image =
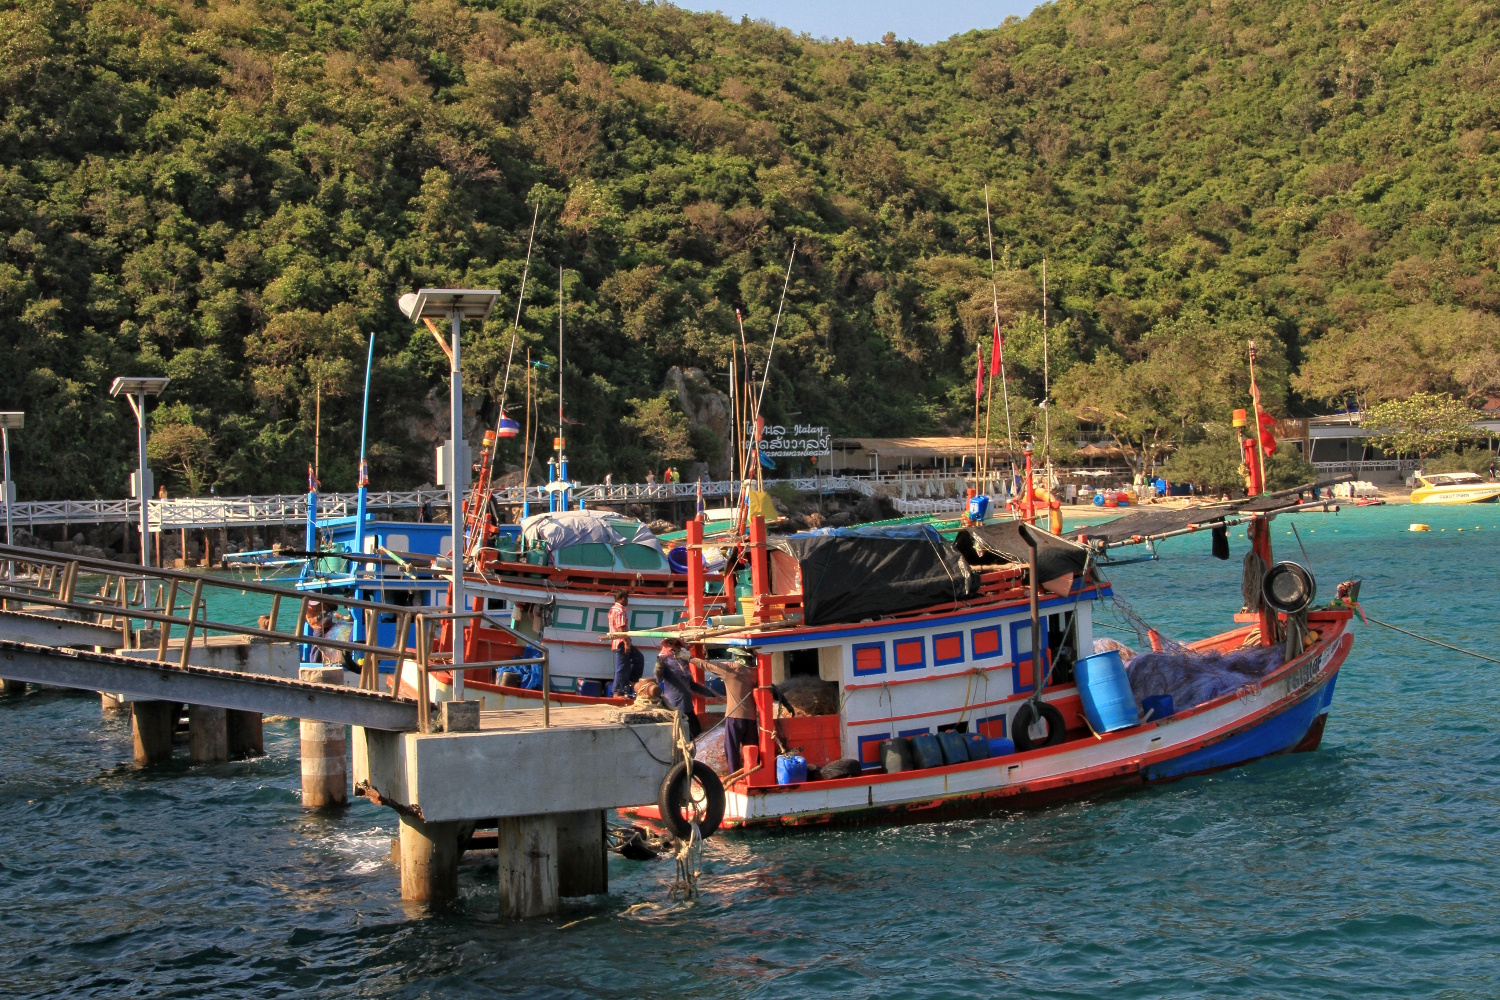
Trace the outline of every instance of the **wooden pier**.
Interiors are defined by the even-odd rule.
[[[431,645],[443,626],[458,617],[488,617],[482,612],[432,612],[323,595],[316,598],[367,618],[394,614],[418,636],[415,649],[300,635],[278,625],[282,604],[299,605],[298,624],[310,595],[265,586],[58,556],[52,553],[0,545],[0,557],[17,565],[17,577],[0,581],[0,600],[8,610],[0,611],[0,680],[108,693],[132,713],[136,760],[146,766],[171,757],[173,731],[186,705],[194,761],[219,760],[256,749],[263,713],[302,719],[303,804],[317,809],[347,802],[346,741],[353,746],[354,790],[399,814],[402,898],[432,904],[455,897],[458,859],[476,827],[497,829],[502,909],[507,917],[528,918],[555,913],[561,898],[607,891],[605,812],[613,808],[652,802],[673,761],[673,725],[663,721],[620,721],[618,707],[592,706],[481,713],[478,702],[427,702],[427,671],[452,668]],[[255,627],[209,620],[201,597],[205,585],[259,591],[271,598],[270,619]],[[298,676],[283,676],[298,644],[361,656],[358,686],[345,686],[343,667],[300,667]],[[418,667],[422,697],[406,698],[378,689],[376,663]],[[493,669],[535,660],[463,664],[464,670]]]

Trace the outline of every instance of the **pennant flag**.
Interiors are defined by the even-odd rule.
[[[368,488],[369,484],[369,468],[367,460],[361,458],[358,469],[358,480],[357,485],[361,488]]]
[[[308,469],[308,492],[318,492],[319,484],[315,476],[313,465],[309,462]]]
[[[976,401],[982,398],[983,394],[984,370],[984,360],[981,345],[976,343],[976,351],[977,363],[976,372],[975,395]]]
[[[1267,456],[1272,455],[1277,451],[1278,443],[1274,435],[1276,420],[1268,414],[1262,411],[1258,415],[1260,445]]]
[[[992,350],[989,373],[991,377],[1000,374],[1001,368],[1001,359],[1003,351],[1003,339],[997,322],[993,329]]]

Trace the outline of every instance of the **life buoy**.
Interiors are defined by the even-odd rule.
[[[1012,720],[1011,727],[1011,737],[1018,751],[1025,751],[1040,747],[1052,746],[1062,742],[1065,737],[1065,723],[1061,712],[1055,707],[1044,701],[1033,702],[1028,699],[1017,711]],[[1047,731],[1046,736],[1035,740],[1029,731],[1036,720],[1033,713],[1033,703],[1039,707],[1040,721],[1046,723]]]
[[[717,831],[722,821],[726,799],[724,788],[717,774],[706,764],[700,761],[693,761],[690,779],[686,762],[680,762],[672,767],[660,786],[657,803],[663,823],[676,838],[685,839],[691,836],[692,822],[697,821],[701,838],[707,838]]]

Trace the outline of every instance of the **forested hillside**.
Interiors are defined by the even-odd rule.
[[[822,43],[769,26],[614,0],[341,0],[149,3],[144,0],[11,0],[0,7],[0,329],[6,347],[0,405],[29,412],[15,461],[23,497],[121,495],[133,453],[130,412],[106,393],[113,374],[167,373],[173,382],[154,419],[160,473],[178,490],[279,491],[301,489],[320,395],[324,486],[352,487],[365,335],[376,332],[374,485],[395,488],[431,478],[429,390],[442,384],[446,362],[432,339],[399,316],[395,297],[425,284],[497,287],[509,296],[467,344],[467,372],[495,412],[533,207],[541,205],[536,257],[522,315],[522,350],[555,364],[559,266],[567,302],[566,378],[574,475],[640,475],[653,459],[646,429],[670,410],[658,399],[670,365],[725,370],[741,309],[754,360],[763,361],[792,241],[798,249],[766,402],[772,418],[833,425],[836,434],[970,431],[975,338],[987,340],[991,306],[983,185],[993,205],[1000,305],[1023,423],[1041,395],[1040,262],[1047,256],[1054,388],[1066,404],[1107,408],[1124,434],[1193,430],[1245,400],[1244,340],[1257,339],[1274,408],[1303,412],[1350,393],[1366,401],[1425,387],[1476,398],[1500,389],[1500,201],[1500,5],[1477,2],[1059,2],[1004,26],[935,45]]]

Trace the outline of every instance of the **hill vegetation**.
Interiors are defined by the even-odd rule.
[[[0,326],[4,406],[29,411],[15,459],[23,497],[121,495],[132,456],[131,415],[105,392],[113,374],[167,373],[173,382],[155,417],[159,468],[181,488],[251,492],[301,489],[320,405],[324,486],[352,487],[365,336],[377,334],[372,459],[377,488],[430,479],[430,439],[446,362],[431,338],[398,315],[396,295],[423,285],[499,287],[508,296],[466,347],[466,369],[491,419],[501,390],[532,210],[541,205],[537,250],[522,311],[520,352],[555,365],[559,280],[566,304],[570,455],[576,476],[639,476],[654,458],[640,428],[661,413],[663,376],[672,364],[724,372],[742,311],[753,362],[763,365],[791,243],[798,248],[766,401],[772,419],[831,424],[836,434],[970,431],[975,339],[988,340],[992,310],[984,190],[993,208],[998,296],[1019,423],[1034,427],[1042,394],[1040,270],[1047,257],[1053,388],[1064,404],[1139,437],[1192,439],[1247,398],[1244,341],[1258,341],[1265,398],[1277,413],[1433,390],[1476,400],[1500,389],[1500,157],[1500,6],[1487,2],[1373,3],[1063,0],[1018,21],[930,46],[815,41],[774,27],[624,0],[179,0],[11,0],[0,7],[0,219]],[[555,412],[555,368],[541,371],[540,413]]]

